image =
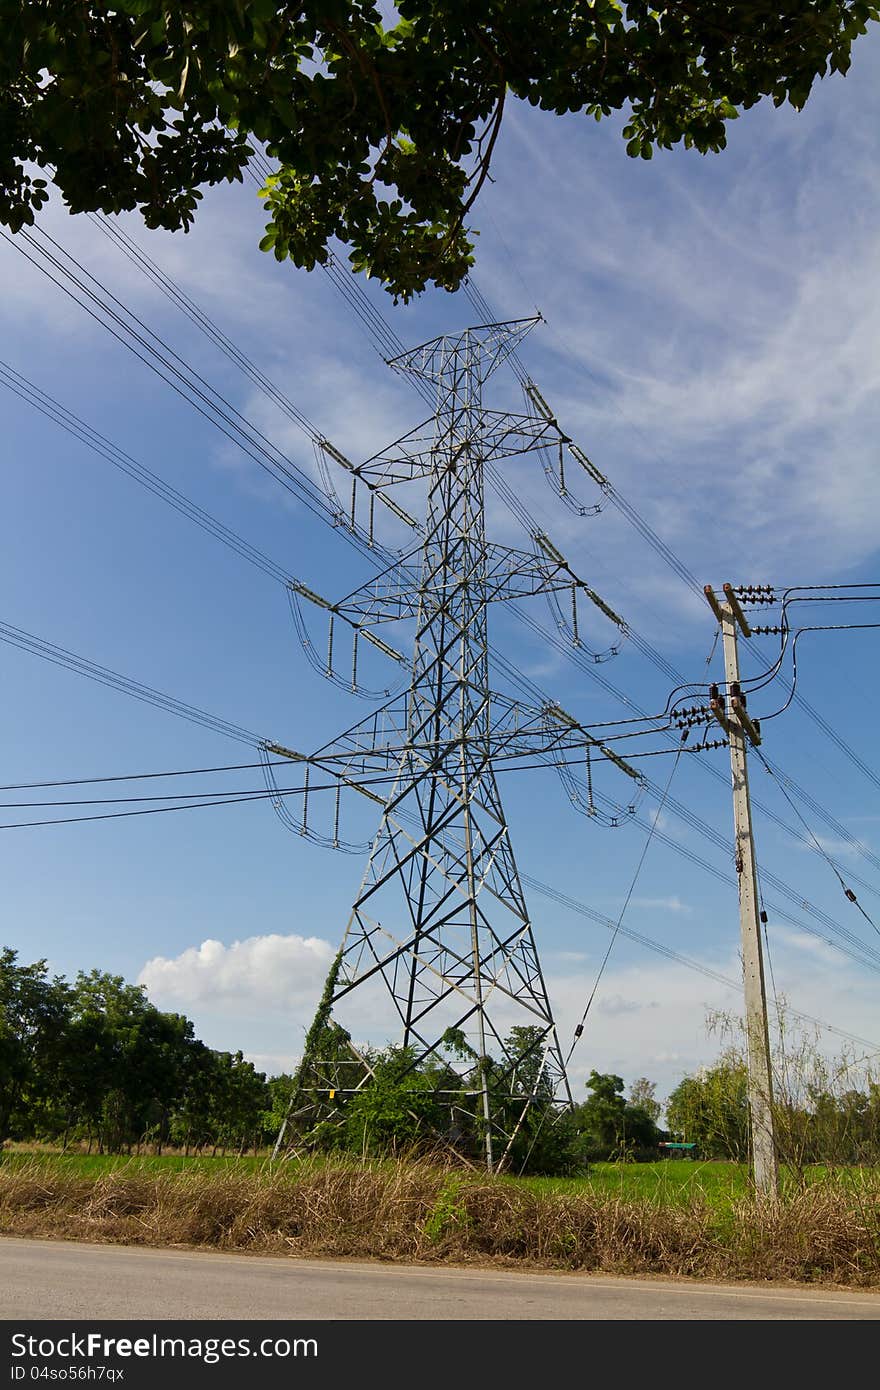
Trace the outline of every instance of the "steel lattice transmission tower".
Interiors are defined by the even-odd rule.
[[[571,1104],[567,1077],[493,764],[526,756],[551,762],[569,751],[594,749],[625,766],[557,706],[529,708],[491,691],[487,623],[490,603],[540,593],[596,596],[574,574],[546,537],[537,533],[533,554],[491,544],[485,534],[484,474],[493,461],[545,446],[559,431],[545,416],[502,414],[483,407],[482,386],[536,320],[480,326],[427,343],[391,363],[436,388],[436,411],[428,431],[424,426],[357,468],[333,453],[372,494],[386,498],[394,485],[420,478],[427,481],[426,514],[420,546],[376,580],[338,603],[330,603],[299,584],[296,591],[331,611],[331,627],[342,620],[398,661],[401,656],[373,631],[378,624],[414,619],[415,633],[408,691],[307,760],[355,790],[367,790],[359,780],[380,769],[390,774],[390,790],[322,1007],[323,1019],[370,982],[382,981],[400,1021],[403,1044],[414,1053],[413,1067],[441,1053],[450,1027],[469,1038],[479,1063],[471,1096],[490,1170],[503,1162],[534,1091],[535,1074],[560,1102]],[[319,1052],[302,1060],[301,1092],[338,1088],[338,1068],[324,1064]],[[523,1057],[511,1053],[504,1039],[517,1024],[535,1029],[528,1085],[517,1080]],[[486,1081],[489,1057],[493,1058],[493,1088]],[[500,1086],[506,1105],[494,1106]]]

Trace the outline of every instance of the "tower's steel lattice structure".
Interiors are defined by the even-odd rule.
[[[487,623],[489,604],[545,592],[571,603],[576,633],[578,594],[607,609],[543,534],[529,553],[490,543],[485,534],[484,475],[487,464],[559,441],[557,422],[542,415],[499,413],[483,406],[483,385],[536,320],[476,327],[434,340],[394,360],[392,367],[428,382],[437,391],[434,420],[356,467],[334,454],[352,473],[353,498],[359,484],[386,502],[394,486],[421,478],[427,485],[426,515],[420,545],[363,588],[333,604],[299,584],[297,593],[330,611],[330,647],[340,620],[398,662],[404,658],[374,629],[411,618],[415,629],[409,689],[307,760],[340,782],[379,801],[368,774],[385,773],[391,784],[323,1006],[325,1018],[370,981],[382,983],[399,1018],[403,1044],[412,1050],[415,1066],[441,1053],[449,1027],[466,1036],[481,1064],[472,1096],[490,1168],[501,1166],[534,1093],[535,1079],[562,1104],[571,1102],[565,1068],[495,772],[498,760],[515,765],[517,759],[565,762],[574,751],[627,766],[556,705],[532,708],[491,691]],[[523,1056],[511,1054],[505,1040],[516,1025],[531,1026],[533,1043],[528,1085],[517,1082]],[[340,1084],[338,1066],[323,1067],[320,1053],[302,1059],[311,1089],[324,1093]],[[486,1083],[488,1057],[494,1061],[494,1090]],[[500,1084],[507,1102],[492,1111]]]

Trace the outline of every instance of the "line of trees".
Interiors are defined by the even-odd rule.
[[[264,1144],[284,1089],[284,1077],[270,1081],[240,1054],[212,1050],[194,1036],[193,1024],[182,1015],[161,1012],[148,1001],[144,989],[103,971],[80,972],[73,983],[49,974],[45,960],[22,965],[15,951],[0,951],[0,1143],[8,1140],[83,1141],[100,1151],[119,1152],[144,1144],[181,1147],[186,1152],[222,1148],[241,1151]]]
[[[285,1117],[290,1119],[289,1135],[316,1149],[375,1156],[391,1152],[434,1151],[445,1143],[480,1160],[484,1143],[479,1098],[485,1077],[492,1113],[512,1140],[507,1166],[511,1172],[580,1173],[596,1160],[657,1158],[665,1137],[694,1142],[701,1158],[747,1161],[749,1153],[747,1060],[732,1019],[709,1020],[729,1040],[715,1063],[683,1078],[665,1103],[668,1134],[659,1128],[661,1110],[652,1081],[639,1077],[625,1097],[622,1077],[591,1071],[583,1101],[561,1114],[541,1067],[542,1035],[540,1028],[514,1028],[504,1042],[505,1062],[477,1057],[461,1033],[447,1033],[443,1055],[418,1060],[411,1050],[392,1046],[355,1054],[349,1034],[321,1014],[306,1049],[322,1059],[320,1065],[268,1078],[238,1052],[214,1051],[197,1038],[189,1018],[155,1008],[142,988],[96,969],[71,981],[49,974],[45,961],[23,964],[13,949],[0,950],[0,1146],[6,1140],[80,1143],[111,1153],[147,1146],[180,1148],[185,1153],[258,1150],[273,1144]],[[774,1059],[776,1124],[781,1160],[795,1171],[813,1163],[880,1163],[880,1083],[849,1054],[828,1060],[813,1039],[782,1035]]]
[[[410,1050],[394,1046],[355,1055],[346,1032],[323,1017],[310,1044],[322,1059],[319,1071],[267,1078],[238,1052],[215,1051],[196,1038],[191,1021],[181,1014],[161,1012],[147,998],[144,988],[102,971],[80,972],[73,982],[50,975],[45,961],[23,964],[13,949],[0,950],[0,1140],[84,1144],[103,1153],[172,1147],[188,1153],[255,1150],[272,1145],[287,1114],[307,1116],[298,1133],[308,1133],[308,1147],[366,1155],[435,1150],[444,1143],[479,1158],[484,1140],[476,1098],[486,1077],[493,1114],[513,1140],[507,1164],[512,1171],[574,1173],[600,1158],[657,1156],[659,1106],[652,1083],[640,1079],[626,1101],[621,1077],[591,1073],[586,1101],[562,1115],[541,1067],[542,1030],[516,1027],[505,1041],[506,1063],[476,1057],[462,1034],[449,1031],[444,1056],[418,1060]]]
[[[795,1171],[813,1164],[854,1165],[880,1163],[880,1083],[868,1077],[861,1086],[834,1079],[838,1068],[825,1066],[792,1093],[783,1074],[779,1072],[773,1108],[780,1159]],[[696,1143],[702,1157],[746,1162],[749,1155],[748,1077],[746,1060],[737,1050],[726,1051],[713,1065],[683,1079],[668,1098],[667,1125],[676,1136]]]
[[[812,1164],[855,1165],[880,1163],[880,1084],[868,1060],[849,1049],[830,1057],[820,1046],[819,1034],[794,1027],[788,1019],[784,1000],[779,1002],[772,1058],[774,1082],[773,1109],[780,1160],[795,1173]],[[719,1034],[723,1046],[715,1063],[683,1078],[670,1095],[666,1105],[666,1123],[675,1137],[696,1143],[702,1157],[745,1162],[749,1157],[748,1054],[741,1021],[723,1013],[712,1013],[707,1020],[709,1031]]]

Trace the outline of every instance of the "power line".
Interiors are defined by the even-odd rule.
[[[703,589],[696,578],[637,511],[607,479],[603,479],[602,488],[626,518],[694,594],[703,599]],[[633,708],[633,701],[563,643],[553,634],[548,635],[534,619],[520,610],[518,615],[524,623],[587,673],[592,679],[629,708]],[[801,695],[798,699],[801,706],[838,748],[871,780],[880,788],[880,781],[869,767]],[[684,682],[684,678],[658,651],[638,633],[630,629],[629,635],[635,646],[669,678]],[[480,315],[492,321],[498,316],[470,276],[465,283],[465,292]],[[532,517],[503,481],[501,491],[506,489],[505,500],[527,529],[532,529]],[[531,379],[521,362],[518,349],[514,348],[507,359],[524,387],[531,384]],[[880,861],[862,846],[844,828],[839,827],[837,831],[874,862],[875,867],[880,868]],[[708,765],[710,773],[723,779],[723,774]],[[826,818],[829,813],[814,803],[814,807]],[[380,315],[370,305],[374,318],[384,323]],[[684,689],[696,689],[694,685],[685,682]],[[795,833],[780,820],[774,817],[790,833]],[[748,643],[749,649],[756,653],[755,645]],[[767,814],[773,816],[767,807],[760,807]],[[793,783],[798,794],[806,795]],[[796,698],[793,686],[790,698]],[[838,587],[867,587],[860,585]],[[500,480],[493,478],[497,486]]]
[[[647,717],[649,716],[644,716]],[[591,674],[592,674],[592,673],[591,672]]]
[[[291,577],[284,568],[135,459],[5,362],[0,361],[0,382],[20,398],[58,426],[190,520],[271,577],[284,585],[290,582]]]
[[[178,355],[168,348],[163,339],[146,327],[142,320],[125,308],[118,299],[107,292],[98,280],[97,280],[81,267],[80,263],[63,250],[57,242],[50,238],[46,238],[58,249],[58,252],[63,255],[84,274],[87,275],[92,284],[97,286],[103,293],[107,294],[111,301],[116,304],[146,333],[153,342],[151,343],[145,339],[142,334],[136,332],[135,335],[137,341],[146,347],[147,350],[155,355],[156,350],[154,344],[159,344],[183,367],[210,393],[217,395],[223,406],[228,408],[239,421],[245,420],[230,404],[222,394],[213,392],[213,388],[210,387],[203,377],[196,373],[192,372]],[[535,631],[540,636],[542,640],[548,640],[564,655],[575,661],[575,664],[583,669],[601,684],[618,698],[623,699],[625,703],[631,703],[618,691],[608,682],[603,682],[601,677],[598,677],[594,670],[590,666],[587,657],[582,650],[577,650],[574,651],[565,644],[561,642],[558,634],[549,634],[535,622],[533,618],[522,610],[518,604],[511,604],[519,619],[524,622]],[[495,481],[499,489],[510,507],[530,532],[530,534],[534,534],[535,526],[534,519],[522,505],[519,499],[504,479],[496,476]],[[195,307],[196,311],[200,316],[200,322],[202,321],[210,326],[205,331],[211,332],[215,327],[203,312],[194,305],[194,301],[190,300],[188,296],[184,296],[182,292],[178,291],[169,278],[162,273],[157,271],[162,277],[165,284],[172,287],[172,291],[183,305],[185,303]],[[651,649],[638,634],[631,634],[641,650],[645,651],[650,655],[659,663],[661,669],[664,669],[666,673],[675,676],[674,668],[670,666]],[[340,521],[340,517],[339,513],[327,508],[323,495],[319,495],[318,510],[316,514],[320,514],[323,521],[329,521],[332,526],[337,527]],[[266,449],[262,447],[261,441],[266,444],[270,442],[257,430],[256,448],[262,448],[262,452],[266,457],[256,459],[263,467],[267,467],[267,458],[269,459],[269,471],[273,471],[271,457],[266,454]],[[313,440],[320,439],[316,431],[314,426],[309,425],[301,413],[296,411],[289,401],[287,403],[298,421],[305,422],[302,426]],[[358,533],[356,528],[345,527],[343,531],[347,538],[355,544],[359,549],[364,550],[365,543],[362,537]],[[263,388],[274,398],[281,399],[281,394],[261,373],[260,376],[260,382]],[[58,261],[57,258],[51,257],[52,263],[58,268],[60,272],[67,275],[77,285],[82,287],[82,282],[71,272]],[[107,310],[107,307],[101,303],[101,307],[111,314],[111,316],[125,331],[132,332],[131,327],[127,324],[111,309]],[[389,553],[382,548],[371,544],[368,548],[371,551],[375,552],[375,557],[381,560],[390,558]],[[227,528],[216,529],[216,524],[213,532],[221,539],[228,543],[232,543],[234,548],[236,548],[230,538],[230,534]],[[196,508],[194,512],[190,513],[193,519],[199,524],[206,528],[206,521],[205,514],[201,513],[201,509]],[[206,415],[205,410],[200,408],[197,401],[193,401],[190,396],[185,396],[191,403],[195,404],[197,409],[213,423],[219,423],[210,415]],[[160,375],[177,389],[180,388],[161,371],[158,371]],[[86,293],[90,296],[95,303],[100,303],[93,292],[86,289]],[[158,370],[154,364],[148,361],[139,353],[135,353],[148,365],[152,365],[154,370]],[[255,456],[252,448],[242,445],[251,458]],[[303,475],[305,482],[310,489],[314,492],[314,485]],[[205,392],[198,390],[197,394],[201,400],[206,401]],[[168,366],[167,359],[160,355],[159,360],[164,366]],[[180,510],[179,502],[168,496],[166,500],[172,501],[172,505],[177,505]],[[252,367],[248,360],[231,345],[235,352]],[[224,434],[230,437],[229,430],[218,424]],[[155,262],[150,262],[148,258],[142,257],[145,263],[155,266]],[[153,488],[155,489],[156,480],[155,475],[151,475]],[[241,432],[234,419],[232,423],[240,434]],[[29,236],[28,239],[36,249],[36,243]],[[399,340],[395,343],[395,347],[402,347]],[[229,417],[221,412],[222,417],[228,421]],[[252,439],[248,439],[251,446],[256,442]],[[178,370],[177,375],[180,380],[185,380],[181,376]],[[376,312],[370,305],[370,310],[375,316]],[[416,377],[416,384],[420,384],[420,378]],[[592,654],[593,662],[597,659],[596,655]],[[187,381],[184,383],[191,388],[191,383]],[[231,341],[223,336],[228,345]],[[38,267],[48,274],[43,266]],[[206,529],[212,529],[209,522]],[[108,441],[102,441],[105,447]],[[81,427],[83,422],[76,422]],[[148,481],[142,477],[140,481]],[[315,511],[315,506],[312,506],[311,510]],[[54,276],[49,275],[50,278],[54,280]],[[267,557],[262,557],[263,563]],[[118,337],[118,334],[114,332],[114,336]],[[370,558],[376,560],[372,554]],[[43,251],[44,256],[49,254]],[[82,299],[76,302],[83,303]],[[82,305],[88,309],[88,305]],[[151,486],[150,481],[146,485]],[[487,473],[491,471],[488,467]],[[130,244],[134,247],[134,242]],[[109,325],[105,323],[105,326],[109,327]],[[172,365],[172,370],[176,370]],[[238,439],[236,442],[242,443]],[[290,460],[285,460],[288,464]],[[114,331],[111,327],[110,332]],[[39,405],[38,408],[44,408]],[[56,279],[54,282],[59,283]],[[129,342],[128,346],[132,346]]]
[[[847,899],[853,903],[875,932],[880,936],[880,929],[861,905],[854,891],[844,880],[833,860],[812,831],[789,796],[781,782],[777,779],[782,794],[804,827],[812,845],[829,866],[837,879]],[[773,771],[759,749],[755,748],[755,752],[769,774],[773,776]]]
[[[111,455],[109,460],[124,468],[127,472],[187,515],[239,553],[282,582],[287,583],[288,577],[281,568],[238,536],[174,490],[166,487],[156,475],[138,465],[128,456],[115,456]],[[81,431],[89,431],[78,436],[108,457],[107,451],[114,449],[107,440],[86,426],[69,412],[65,412],[64,416],[53,415],[61,424],[74,422]],[[634,703],[607,679],[601,676],[585,662],[580,662],[582,668],[608,692],[632,708]],[[541,637],[545,635],[539,625],[527,613],[520,613],[521,619]],[[502,660],[499,664],[511,678],[522,684],[521,674],[507,662]],[[43,393],[33,402],[41,408],[49,402],[56,412],[64,410]],[[568,656],[568,650],[559,640],[557,636],[550,639],[555,648]],[[644,714],[640,717],[646,721],[656,721],[659,717]],[[26,381],[18,373],[13,374],[19,385]],[[720,776],[716,769],[709,768],[713,775]],[[786,827],[784,822],[778,822],[791,833],[790,827]],[[14,381],[6,385],[16,385]]]
[[[320,437],[316,429],[268,379],[254,367],[253,363],[238,349],[226,335],[222,333],[195,303],[192,299],[177,287],[138,246],[119,229],[113,228],[114,234],[131,260],[132,256],[144,267],[151,271],[151,278],[158,277],[161,281],[165,292],[183,307],[190,317],[196,316],[194,320],[216,341],[222,337],[224,349],[243,369],[247,369],[253,380],[259,377],[258,383],[277,403],[281,403],[288,413],[313,440]],[[558,634],[548,634],[530,615],[525,613],[518,605],[513,605],[520,620],[524,622],[544,640],[549,640],[556,650],[569,659],[610,693],[632,709],[634,703],[611,683],[599,676],[582,652],[572,649],[560,641]],[[336,270],[342,282],[352,288],[363,300],[364,313],[368,315],[376,330],[384,336],[386,351],[389,344],[395,353],[401,352],[403,345],[386,321],[368,301],[359,286],[355,286],[353,279],[337,266]],[[656,664],[660,670],[673,679],[685,679],[658,652],[637,633],[630,632],[630,636],[639,650]],[[495,481],[505,500],[527,529],[534,531],[534,519],[517,497],[505,480],[496,477]],[[109,297],[117,304],[156,341],[162,341],[135,316],[122,305],[113,295]],[[527,375],[519,362],[518,355],[515,351],[508,356],[522,382],[528,381]],[[93,284],[101,284],[82,268],[78,262],[61,248],[52,238],[47,238],[56,248],[89,277]],[[491,314],[491,308],[483,295],[479,294],[478,299],[471,296],[480,313]],[[695,592],[700,591],[695,577],[687,571],[685,577],[686,581]],[[344,534],[357,545],[360,539],[346,528]],[[338,526],[339,516],[331,511],[329,517],[331,525]],[[664,545],[659,538],[652,532],[654,548]],[[862,770],[871,777],[870,769],[862,762]],[[207,386],[204,379],[195,374],[198,381]],[[423,386],[426,385],[417,378],[415,384]],[[710,772],[719,777],[717,770],[710,768]],[[836,833],[842,833],[845,837],[849,833],[838,829]],[[792,783],[793,790],[799,791],[796,784]],[[826,730],[830,737],[832,732],[829,726]],[[856,757],[853,752],[849,749],[849,756]],[[55,261],[57,266],[64,271],[59,262]],[[173,354],[179,363],[183,360]],[[684,688],[696,688],[687,684]],[[229,404],[222,396],[225,405]],[[326,521],[327,514],[321,517]],[[859,850],[864,853],[864,846]],[[670,550],[669,555],[675,558]],[[306,479],[311,487],[310,480]]]
[[[152,280],[229,356],[275,403],[280,405],[316,444],[323,442],[320,433],[292,403],[214,323],[177,285],[118,228],[112,227],[113,236],[129,259],[140,265]],[[332,257],[325,269],[348,303],[369,326],[377,350],[385,362],[404,353],[404,345],[384,318],[369,301],[363,291]],[[534,535],[537,523],[509,483],[492,465],[487,463],[485,472],[506,505],[518,518],[530,535]],[[428,403],[433,403],[433,393],[429,384],[417,376],[410,382]],[[624,633],[662,665],[664,659],[652,651],[641,636],[627,628]],[[60,252],[68,255],[57,243],[53,242]],[[115,303],[124,309],[119,300],[111,296]],[[89,274],[93,284],[101,283]],[[67,257],[82,270],[79,262]],[[142,321],[131,315],[144,328]]]
[[[578,1042],[583,1034],[585,1024],[618,936],[628,907],[661,815],[663,807],[662,801],[658,806],[640,855],[620,912],[581,1017],[573,1032],[571,1044],[564,1060],[567,1071]],[[550,1112],[546,1109],[541,1117],[520,1169],[521,1174],[526,1166]],[[671,785],[687,733],[685,731],[666,785],[666,792]]]
[[[118,774],[49,781],[43,781],[0,785],[0,791],[34,790],[44,788],[93,785],[101,783],[123,782],[209,774],[226,771],[259,770],[264,764],[258,762],[231,765],[143,772],[131,774]],[[273,766],[287,765],[288,759],[279,759],[272,762]]]
[[[128,456],[122,456],[121,463],[129,474],[137,480],[142,482],[158,495],[181,511],[240,554],[281,582],[287,582],[287,577],[281,567],[276,565],[255,548],[210,516],[173,489],[167,488],[157,476],[144,469]],[[696,817],[679,803],[671,801],[671,807],[677,815],[681,816],[694,828],[718,842],[718,837],[709,832],[702,818]],[[100,679],[106,684],[113,684],[122,689],[127,689],[128,680],[101,667],[102,675],[95,674],[93,678]],[[88,434],[94,434],[99,442],[111,453],[109,461],[116,462],[113,452],[115,448],[103,436],[99,436],[82,422],[78,421],[86,435],[83,441],[95,446]],[[139,697],[166,708],[171,697],[164,697],[144,687]],[[204,712],[192,711],[184,717],[194,718],[196,722],[206,723],[208,727],[216,727],[213,716],[205,716]],[[599,677],[600,684],[623,700],[628,698],[603,677]],[[507,662],[501,662],[510,676],[520,684],[524,683],[520,673]],[[15,379],[35,391],[39,390],[17,373],[13,373]],[[68,653],[60,664],[73,664],[73,669],[79,669],[74,658],[73,663],[66,659],[72,655]],[[543,693],[534,683],[528,682],[533,692],[543,697]],[[50,402],[59,411],[64,409],[40,392],[41,397]],[[790,833],[797,834],[774,815],[775,820]],[[755,803],[768,814],[773,814],[759,802]],[[657,719],[657,716],[642,715],[642,719]],[[710,768],[714,775],[721,776],[716,770]],[[523,616],[531,624],[531,620],[527,614]],[[19,634],[24,638],[28,638],[29,634]],[[56,649],[56,660],[61,649]],[[88,670],[83,670],[83,674],[89,674]],[[31,639],[37,643],[41,639]],[[675,751],[670,747],[669,752]],[[108,457],[106,452],[102,455]]]
[[[567,1067],[575,1050],[578,1041],[582,1035],[588,1014],[597,992],[639,877],[649,848],[654,838],[665,802],[665,797],[669,790],[683,750],[681,745],[677,751],[664,791],[664,794],[657,807],[613,932],[579,1022],[575,1029],[570,1048],[566,1056],[565,1061]]]
[[[540,895],[597,924],[626,937],[671,961],[702,975],[706,978],[735,989],[739,989],[739,982],[632,928],[624,927],[622,921],[609,918],[575,898],[531,875],[521,874],[521,880],[524,885]],[[26,822],[19,825],[0,825],[0,829],[23,828],[35,824],[61,824],[73,821],[93,821],[179,810],[198,809],[207,805],[223,805],[255,800],[257,795],[249,795],[242,798],[228,798],[209,803],[202,801],[193,804],[136,811],[129,813],[112,813],[86,817],[64,818],[41,822]],[[880,1051],[877,1044],[841,1029],[811,1015],[789,1008],[791,1016],[819,1027],[826,1031],[863,1046]],[[291,793],[301,794],[304,788],[286,790]],[[260,793],[264,800],[276,793]],[[136,774],[138,776],[167,775],[163,774]],[[326,789],[333,788],[334,784],[327,784]]]
[[[341,526],[341,518],[329,504],[326,497],[304,471],[275,446],[218,391],[209,384],[133,314],[121,306],[136,327],[129,323],[60,261],[25,232],[19,233],[15,240],[0,230],[0,235],[150,369],[246,455],[296,497],[308,510],[333,529]],[[71,282],[80,293],[70,289],[18,242],[21,238]],[[347,539],[363,552],[370,554],[368,540],[348,528],[342,528]],[[89,275],[89,279],[102,290],[99,282]],[[120,303],[105,290],[110,301]]]
[[[108,820],[152,815],[217,806],[238,804],[255,800],[269,799],[277,793],[265,793],[223,798],[213,801],[202,801],[172,806],[154,807],[128,811],[120,811],[73,817],[62,817],[15,823],[0,823],[0,830],[6,830]]]
[[[0,382],[63,429],[148,490],[232,550],[287,588],[294,582],[292,576],[280,565],[252,544],[144,466],[8,364],[0,362]],[[665,720],[665,711],[655,715],[643,715],[635,720],[600,721],[590,727],[614,727],[628,723],[656,723]],[[494,663],[522,689],[527,680],[507,659],[498,654]],[[540,702],[546,702],[548,697],[538,686],[530,685]],[[608,690],[615,691],[609,682],[604,682]],[[522,618],[532,625],[527,613]]]
[[[0,624],[0,639],[106,685],[227,736],[257,747],[271,746],[271,742],[230,722],[159,692],[57,646],[6,624]],[[765,872],[765,878],[792,900],[816,917],[839,941],[823,936],[807,924],[774,907],[778,916],[795,927],[819,938],[871,969],[880,968],[880,964],[866,958],[867,947],[861,942],[780,880]],[[732,885],[734,880],[655,827],[655,837],[726,884]],[[32,821],[2,828],[23,828],[36,823]],[[856,955],[841,944],[847,943],[861,954]],[[135,815],[136,811],[116,814]],[[63,823],[60,817],[52,823]],[[534,766],[547,766],[546,762]],[[634,823],[640,823],[634,815]]]
[[[606,496],[693,594],[703,600],[703,587],[693,574],[675,553],[649,525],[634,507],[607,478],[602,477],[601,489]],[[802,696],[794,696],[797,703],[833,744],[880,790],[880,777],[855,751],[815,708]],[[482,292],[477,292],[476,298],[471,297],[480,312],[495,317],[491,306]],[[520,362],[518,351],[511,354],[511,364],[524,384],[531,379]],[[470,294],[474,287],[470,277],[464,289]],[[757,651],[752,643],[747,641],[746,645],[751,652]]]
[[[109,668],[101,666],[34,635],[0,621],[0,639],[25,651],[71,670],[90,679],[229,737],[252,746],[262,744],[266,741],[253,732],[131,679]]]
[[[711,980],[739,991],[742,983],[655,940],[629,927],[622,926],[618,927],[617,922],[558,889],[530,875],[522,874],[522,882],[530,890],[611,931],[615,931],[676,963],[681,964]],[[863,1046],[880,1051],[877,1043],[846,1032],[808,1014],[789,1008],[788,1013],[802,1021],[816,1025],[827,1031]]]
[[[823,925],[832,936],[826,936],[808,923],[794,917],[775,902],[769,903],[777,917],[791,926],[812,936],[853,959],[859,964],[874,971],[880,970],[880,953],[838,923],[778,877],[765,870],[763,879],[793,904]],[[658,828],[654,832],[654,838],[731,889],[737,889],[737,880],[730,874],[707,860]],[[646,822],[636,814],[627,820],[643,829],[649,828]]]

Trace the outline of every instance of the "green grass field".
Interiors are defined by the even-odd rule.
[[[273,1166],[267,1156],[186,1156],[175,1154],[126,1156],[105,1154],[62,1153],[44,1149],[29,1150],[24,1147],[0,1151],[0,1166],[7,1169],[21,1168],[35,1164],[44,1165],[54,1173],[64,1173],[72,1176],[97,1178],[111,1173],[144,1174],[186,1174],[201,1173],[213,1175],[228,1172],[253,1174]]]
[[[664,1205],[684,1205],[697,1200],[718,1209],[749,1196],[749,1180],[747,1166],[731,1162],[665,1159],[652,1163],[596,1163],[587,1176],[575,1178],[508,1177],[504,1180],[539,1194],[579,1194]],[[289,1173],[296,1176],[297,1163],[274,1163],[266,1156],[184,1156],[177,1154],[128,1156],[54,1152],[49,1150],[17,1148],[0,1153],[0,1165],[8,1171],[38,1164],[57,1175],[98,1178],[110,1175],[249,1175]],[[828,1184],[848,1187],[874,1185],[879,1176],[874,1170],[814,1168],[805,1174],[809,1184]],[[783,1191],[802,1185],[782,1170]]]
[[[747,1195],[749,1186],[747,1166],[729,1162],[700,1162],[670,1159],[651,1163],[596,1163],[588,1175],[582,1178],[525,1178],[516,1180],[540,1192],[583,1192],[605,1197],[660,1203],[678,1203],[700,1198],[715,1206]]]
[[[720,1212],[750,1195],[749,1171],[746,1165],[727,1161],[698,1161],[669,1159],[645,1164],[596,1163],[587,1177],[571,1179],[527,1178],[516,1180],[540,1193],[590,1193],[596,1196],[656,1205],[685,1205],[698,1200]],[[854,1193],[876,1192],[880,1186],[880,1170],[873,1168],[831,1168],[816,1164],[799,1174],[780,1168],[780,1185],[783,1196],[793,1195],[805,1187],[830,1188]]]

